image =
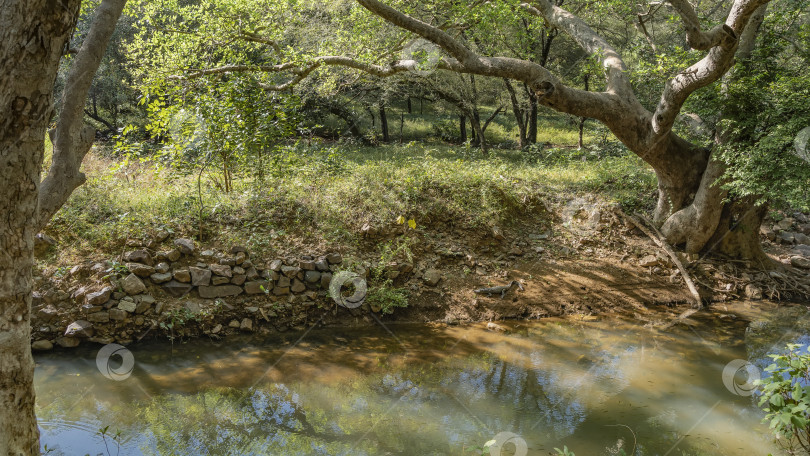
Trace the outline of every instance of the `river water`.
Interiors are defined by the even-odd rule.
[[[501,323],[508,332],[488,331],[485,325],[457,326],[389,325],[366,329],[321,329],[263,337],[232,337],[219,341],[197,340],[140,344],[129,347],[135,365],[129,377],[117,380],[104,377],[96,364],[100,346],[36,355],[37,408],[43,445],[56,449],[49,454],[172,455],[460,455],[481,454],[485,442],[511,434],[513,443],[504,445],[500,454],[548,455],[565,445],[578,456],[626,454],[671,456],[779,454],[752,397],[732,393],[723,383],[723,368],[734,359],[749,359],[760,368],[768,364],[765,356],[772,348],[805,338],[808,329],[794,323],[808,318],[804,314],[783,318],[792,328],[763,319],[752,324],[731,314],[712,313],[665,331],[646,328],[641,323],[616,319],[596,321],[548,320]],[[114,373],[123,360],[113,355],[108,366]],[[108,438],[97,432],[107,425]]]

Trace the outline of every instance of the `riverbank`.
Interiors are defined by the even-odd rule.
[[[32,324],[32,343],[36,350],[115,342],[126,345],[148,338],[219,338],[238,333],[273,333],[319,326],[364,326],[380,321],[460,323],[573,315],[586,319],[611,314],[645,315],[651,308],[666,307],[683,311],[695,305],[677,265],[664,251],[626,219],[624,212],[647,210],[642,202],[653,202],[654,177],[634,156],[604,157],[592,162],[533,163],[509,151],[486,161],[470,157],[458,150],[416,150],[399,146],[374,155],[361,151],[315,150],[286,163],[259,188],[254,180],[227,194],[217,191],[214,179],[200,183],[195,203],[195,181],[140,164],[124,166],[96,154],[87,161],[88,184],[80,188],[45,232],[52,242],[40,242]],[[679,254],[677,258],[697,284],[706,303],[742,299],[803,300],[810,291],[807,276],[790,264],[810,254],[803,247],[810,220],[803,214],[774,213],[763,228],[763,243],[779,269],[763,272],[758,266]],[[332,277],[341,272],[358,274],[369,285],[365,303],[355,309],[338,305],[328,292]],[[521,286],[489,296],[473,290],[509,285],[516,280]]]

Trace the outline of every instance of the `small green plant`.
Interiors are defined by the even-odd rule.
[[[784,354],[773,354],[767,355],[775,361],[764,370],[770,375],[756,382],[761,392],[759,404],[767,414],[762,422],[770,422],[769,427],[776,436],[778,444],[785,448],[788,454],[810,454],[810,346],[802,353],[798,344],[788,344]]]
[[[404,308],[408,306],[408,293],[406,289],[393,287],[393,279],[386,275],[386,266],[399,256],[404,256],[408,261],[412,261],[413,257],[407,239],[399,239],[394,243],[388,242],[382,247],[381,252],[380,259],[376,266],[371,268],[370,273],[370,278],[373,284],[369,286],[366,301],[372,308],[378,308],[382,314],[392,314],[397,307]],[[411,229],[415,229],[415,223],[412,219],[407,222]]]
[[[172,330],[184,326],[189,322],[197,319],[196,315],[187,308],[185,307],[179,307],[169,311],[166,320],[160,322],[159,327],[165,330]]]
[[[110,451],[107,439],[109,437],[116,445],[116,454],[117,456],[120,452],[121,431],[117,430],[114,434],[109,434],[109,425],[99,429],[97,433],[101,436],[104,443],[107,456],[112,456],[112,453]]]
[[[562,456],[575,456],[575,453],[567,448],[567,446],[565,446],[562,450],[558,448],[554,448],[555,451],[557,455]]]

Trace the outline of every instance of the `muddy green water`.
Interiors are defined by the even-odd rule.
[[[96,367],[98,346],[36,356],[36,389],[42,442],[59,454],[108,454],[97,429],[109,425],[109,432],[121,429],[120,448],[108,437],[109,454],[252,455],[468,455],[501,432],[513,432],[526,442],[528,456],[554,454],[553,448],[566,446],[580,456],[618,454],[619,447],[634,455],[778,455],[752,397],[731,394],[722,381],[723,367],[733,359],[749,359],[763,367],[769,346],[803,339],[804,328],[786,331],[783,324],[756,322],[757,339],[743,319],[714,314],[664,332],[645,328],[640,323],[609,320],[582,322],[555,320],[504,323],[512,332],[498,333],[475,327],[380,326],[363,330],[322,329],[263,338],[229,338],[220,342],[196,340],[186,343],[141,344],[130,347],[135,363],[131,376],[121,381],[106,379]],[[513,445],[506,445],[502,455],[513,454]],[[122,360],[113,356],[111,366],[115,369]]]

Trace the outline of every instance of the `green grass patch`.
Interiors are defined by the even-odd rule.
[[[415,220],[420,227],[429,228],[449,221],[459,227],[479,227],[496,223],[504,226],[543,209],[543,203],[584,193],[599,193],[603,198],[632,206],[652,205],[656,179],[649,167],[634,155],[627,153],[600,154],[566,149],[546,151],[539,154],[512,150],[495,150],[490,158],[482,158],[477,149],[411,143],[378,147],[339,145],[290,146],[273,153],[262,182],[246,176],[256,176],[255,169],[236,174],[235,189],[228,194],[217,189],[215,168],[202,175],[198,183],[196,174],[181,175],[169,169],[158,169],[147,163],[131,165],[115,171],[116,161],[93,154],[85,160],[84,169],[89,179],[57,214],[48,229],[61,243],[59,263],[101,252],[110,255],[124,249],[123,240],[134,237],[139,238],[158,228],[197,237],[201,229],[206,242],[243,243],[259,253],[288,236],[339,243],[358,242],[360,227],[367,222],[377,227],[393,223],[399,216]]]

